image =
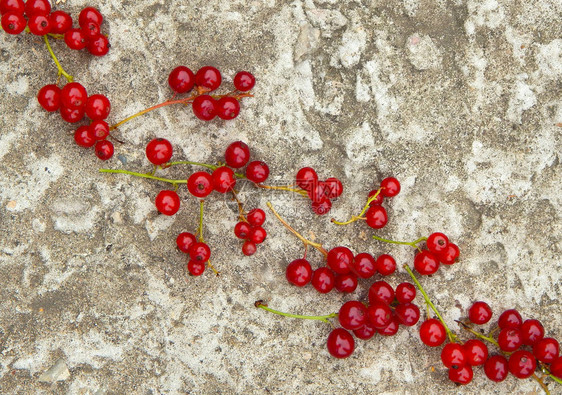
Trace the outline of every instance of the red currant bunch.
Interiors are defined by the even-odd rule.
[[[441,263],[443,264],[450,265],[456,262],[459,256],[460,251],[457,245],[449,241],[448,237],[444,234],[440,232],[434,232],[427,237],[426,243],[427,249],[418,251],[414,259],[414,267],[421,275],[431,275],[437,272]]]
[[[187,265],[187,268],[190,274],[194,276],[199,276],[204,272],[206,265],[210,258],[211,251],[206,243],[198,241],[194,234],[187,232],[181,232],[176,239],[176,244],[179,250],[189,255],[190,260]]]
[[[306,191],[308,196],[311,200],[313,212],[320,216],[328,213],[332,206],[332,200],[338,198],[343,192],[343,185],[339,179],[332,177],[329,178],[324,181],[319,180],[316,171],[310,167],[304,167],[297,172],[296,179],[296,185]]]
[[[257,249],[257,245],[263,243],[267,236],[267,231],[261,226],[264,224],[266,217],[265,212],[259,208],[255,208],[248,212],[244,221],[238,222],[234,228],[234,232],[237,238],[244,240],[242,248],[242,253],[247,256],[253,255]]]

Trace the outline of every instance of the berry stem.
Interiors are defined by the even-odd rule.
[[[44,35],[44,41],[48,50],[58,69],[58,76],[62,75],[66,78],[68,82],[73,82],[74,78],[65,71],[58,60],[51,47],[48,39],[47,35]]]
[[[371,203],[376,199],[380,193],[382,189],[383,188],[379,188],[376,193],[367,200],[367,202],[363,208],[359,215],[355,216],[356,215],[352,215],[351,219],[347,221],[343,222],[336,221],[333,217],[331,220],[331,222],[337,225],[347,225],[354,222],[358,220],[363,220],[367,219],[363,217],[365,213],[369,208]]]
[[[178,184],[186,184],[188,180],[177,180],[158,177],[152,174],[148,173],[141,173],[118,169],[99,169],[99,173],[104,173],[125,174],[145,178],[152,179],[164,182],[170,183],[177,188]]]
[[[548,388],[545,383],[544,384],[543,378],[539,378],[534,372],[532,376],[531,376],[541,387],[545,393],[546,395],[550,395],[550,392]]]
[[[406,263],[403,266],[411,277],[415,284],[422,294],[427,305],[429,305],[443,325],[445,329],[449,339],[450,343],[456,343],[456,335],[452,333],[452,332],[449,328],[441,315],[435,306],[431,301],[429,297],[421,285],[412,271]]]
[[[413,242],[397,241],[386,239],[373,235],[372,238],[376,240],[384,242],[393,244],[408,245],[418,249],[420,248],[416,245],[422,241],[426,241],[428,239],[425,237],[421,237]]]
[[[203,235],[203,227],[204,207],[204,200],[200,200],[200,207],[199,224],[197,232],[198,236],[198,240],[201,242],[205,242]],[[213,271],[216,275],[216,276],[220,276],[220,272],[215,269],[210,260],[209,261],[208,259],[207,264]]]
[[[260,300],[255,302],[255,307],[260,308],[266,311],[279,315],[293,318],[313,320],[318,320],[327,323],[331,323],[327,320],[336,317],[339,315],[337,313],[327,314],[329,315],[317,316],[299,315],[287,313],[272,309],[267,306],[264,302]]]
[[[261,184],[255,184],[259,187],[264,189],[277,190],[289,191],[292,192],[297,193],[305,197],[308,195],[306,191],[302,189],[298,188],[295,188],[287,186],[273,186]]]
[[[499,347],[499,345],[495,339],[481,334],[476,331],[475,331],[469,326],[463,322],[461,321],[456,320],[456,322],[460,324],[462,328],[479,338],[487,341],[493,344],[497,347]]]
[[[313,242],[305,238],[286,222],[275,210],[270,202],[265,203],[268,207],[282,224],[291,232],[305,244],[305,246],[309,245],[315,248],[319,251],[327,258],[328,253],[322,246],[321,244]]]
[[[209,164],[199,162],[187,161],[176,161],[174,162],[169,162],[161,166],[162,170],[163,169],[176,165],[180,165],[184,164],[205,167],[212,170],[215,170],[222,166]],[[234,175],[238,178],[246,178],[244,174],[238,173],[234,173]]]
[[[243,222],[248,222],[245,216],[245,211],[244,211],[242,202],[239,199],[235,190],[233,189],[229,190],[232,192],[234,200],[236,200],[238,206],[239,214],[239,220]]]

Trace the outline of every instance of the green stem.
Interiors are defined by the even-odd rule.
[[[199,240],[200,242],[204,242],[203,233],[203,224],[204,204],[204,200],[200,200],[200,214],[198,232],[199,236]]]
[[[498,347],[499,347],[499,345],[497,341],[491,337],[486,336],[479,333],[475,331],[467,325],[461,321],[455,321],[460,324],[462,328],[471,333],[477,337],[483,340],[485,340],[493,344]]]
[[[170,162],[163,165],[162,166],[163,169],[171,166],[178,165],[186,164],[189,165],[200,166],[208,168],[212,170],[215,170],[221,166],[203,163],[199,162],[187,161],[176,161],[174,162]],[[244,174],[238,173],[234,173],[234,175],[238,178],[246,178]]]
[[[337,225],[347,225],[354,222],[358,220],[363,220],[367,219],[363,217],[365,213],[369,208],[371,203],[377,198],[380,193],[382,189],[383,188],[379,188],[376,193],[372,196],[368,198],[367,202],[363,208],[360,214],[356,216],[352,215],[351,219],[347,221],[343,222],[336,221],[333,217],[331,220],[331,222]]]
[[[373,235],[372,237],[373,239],[388,243],[394,244],[407,245],[411,246],[415,248],[418,248],[417,244],[423,241],[427,240],[427,238],[425,237],[421,237],[413,242],[397,241],[386,239]]]
[[[422,294],[424,298],[427,305],[429,305],[443,325],[445,329],[451,343],[455,343],[456,337],[449,328],[441,315],[437,309],[431,301],[429,297],[425,291],[408,265],[404,264],[403,268],[404,267]]]
[[[73,82],[74,78],[65,71],[58,60],[51,47],[48,39],[47,35],[43,35],[46,46],[48,50],[58,69],[58,76],[62,75],[66,78],[68,82]]]
[[[338,316],[338,314],[334,313],[327,315],[319,316],[315,316],[299,315],[287,313],[272,309],[268,307],[261,301],[258,301],[254,303],[256,307],[278,315],[294,318],[313,320],[318,320],[327,323],[329,323],[328,319],[334,318]]]
[[[145,178],[152,179],[164,182],[170,183],[177,187],[177,184],[186,184],[188,180],[177,180],[158,177],[151,174],[141,173],[124,170],[116,169],[99,169],[99,172],[105,173],[125,174]]]

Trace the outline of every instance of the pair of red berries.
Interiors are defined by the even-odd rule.
[[[400,191],[401,187],[399,181],[393,177],[387,177],[380,182],[380,193],[378,188],[369,192],[368,199],[376,195],[376,199],[372,200],[366,213],[365,214],[366,222],[368,226],[374,229],[380,229],[387,225],[388,219],[388,214],[386,210],[382,205],[384,201],[384,198],[391,198],[397,195]]]
[[[265,223],[266,216],[265,212],[258,208],[250,210],[246,216],[246,221],[240,221],[235,225],[234,230],[236,237],[245,241],[242,247],[242,253],[247,256],[253,255],[257,249],[257,245],[263,243],[263,242],[267,236],[267,231],[261,226]]]
[[[449,241],[448,237],[444,234],[440,232],[434,232],[427,238],[426,242],[427,250],[423,250],[417,253],[414,259],[414,267],[421,275],[432,275],[439,269],[440,263],[450,265],[456,262],[460,254],[460,251],[457,245]]]
[[[188,232],[181,232],[176,239],[176,244],[179,250],[189,255],[190,259],[187,265],[187,268],[190,274],[194,276],[199,276],[205,271],[206,264],[209,260],[211,255],[211,251],[207,244],[203,242],[198,242],[196,236]]]
[[[306,191],[312,203],[312,210],[318,215],[323,215],[329,212],[332,206],[332,200],[338,198],[343,192],[343,185],[339,179],[332,177],[329,178],[324,181],[319,180],[317,173],[312,167],[304,167],[297,172],[296,179],[297,186]]]

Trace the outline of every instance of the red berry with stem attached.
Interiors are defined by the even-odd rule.
[[[356,301],[348,301],[342,305],[339,311],[338,315],[338,319],[342,327],[349,330],[353,330],[361,328],[367,321],[367,310],[365,306],[362,302]]]
[[[204,272],[205,268],[205,263],[203,262],[196,261],[190,260],[188,263],[187,268],[190,274],[194,276],[198,276],[202,274]]]
[[[498,320],[498,325],[500,329],[509,328],[520,328],[523,322],[521,316],[518,311],[514,309],[510,309],[503,312],[500,316]]]
[[[327,259],[327,264],[335,273],[340,274],[345,274],[351,272],[354,257],[352,251],[348,248],[343,246],[339,246],[332,249],[328,252]]]
[[[256,208],[247,213],[247,219],[250,224],[254,226],[260,226],[265,222],[266,216],[265,212],[262,209]]]
[[[198,87],[202,88],[203,91],[208,92],[212,91],[218,88],[222,82],[222,78],[219,70],[214,67],[210,66],[205,66],[198,70],[195,76],[195,83]]]
[[[523,379],[530,377],[534,374],[536,367],[536,361],[532,354],[528,351],[524,350],[520,350],[513,353],[509,358],[508,364],[509,370],[512,374],[518,378]]]
[[[256,244],[253,242],[249,240],[248,240],[246,241],[245,241],[242,247],[242,253],[247,256],[250,256],[254,254],[257,250]]]
[[[500,331],[498,338],[498,345],[502,351],[511,352],[517,350],[522,344],[522,337],[521,333],[519,329],[509,328],[505,328]]]
[[[70,82],[63,87],[61,91],[61,102],[62,106],[70,109],[83,108],[85,105],[88,97],[87,92],[83,85],[79,83],[75,82]]]
[[[325,197],[319,201],[313,201],[311,205],[311,207],[314,213],[318,215],[324,215],[328,213],[331,210],[332,204],[328,197]]]
[[[92,7],[84,7],[79,14],[79,24],[82,28],[83,27],[88,24],[86,23],[92,22],[96,23],[101,26],[101,25],[103,21],[103,17],[101,13],[96,9]]]
[[[247,239],[251,228],[249,223],[245,222],[239,222],[235,225],[234,230],[234,232],[237,238],[242,239]]]
[[[19,33],[23,32],[27,24],[27,22],[23,15],[17,14],[12,12],[8,12],[2,16],[1,20],[1,24],[2,28],[6,33],[14,35],[21,34]]]
[[[377,197],[370,203],[370,207],[377,205],[379,206],[382,205],[382,204],[384,200],[384,196],[376,190],[371,190],[368,195],[368,199],[378,193]]]
[[[210,173],[202,171],[191,174],[187,181],[187,186],[190,193],[194,196],[198,198],[203,198],[209,195],[213,190],[213,179]]]
[[[449,242],[446,249],[438,255],[438,258],[441,263],[448,265],[450,265],[456,262],[460,254],[460,251],[457,245]]]
[[[415,299],[416,293],[416,289],[414,285],[407,282],[399,284],[396,288],[395,293],[395,297],[400,303],[404,303],[411,302]]]
[[[463,344],[464,353],[466,357],[467,363],[472,366],[476,366],[483,365],[486,361],[488,357],[488,349],[486,345],[481,340],[477,339],[470,339]]]
[[[448,237],[444,234],[440,232],[434,232],[427,237],[426,243],[428,250],[437,255],[438,255],[446,250],[449,243]]]
[[[87,49],[89,53],[95,56],[103,56],[107,54],[109,50],[110,46],[109,40],[104,34],[99,34],[89,39],[88,40],[87,45]]]
[[[365,324],[361,327],[359,329],[353,330],[354,335],[358,338],[363,340],[367,340],[373,337],[376,332],[377,334],[377,329],[373,326],[367,320]]]
[[[350,356],[353,352],[355,347],[355,343],[353,337],[349,332],[342,328],[335,328],[329,335],[327,341],[327,346],[329,353],[333,356],[337,358],[346,358]]]
[[[552,338],[544,338],[537,342],[533,347],[533,353],[536,358],[540,361],[546,363],[550,363],[554,361],[559,355],[559,343],[556,339]]]
[[[235,76],[233,82],[236,89],[240,91],[245,92],[250,91],[254,87],[255,83],[255,77],[250,73],[246,71],[239,71]]]
[[[248,239],[252,242],[256,244],[260,244],[266,239],[267,235],[267,233],[265,229],[260,226],[254,226],[256,227],[251,227],[251,228],[248,235]]]
[[[381,229],[387,224],[388,220],[388,215],[385,208],[381,206],[374,205],[370,207],[367,211],[365,215],[366,217],[366,221],[368,226],[374,229]]]
[[[419,331],[421,341],[428,346],[433,347],[440,346],[445,340],[447,336],[445,328],[441,322],[437,319],[431,319],[424,321],[421,325]]]
[[[427,250],[420,251],[422,252],[417,253],[414,259],[414,268],[422,275],[432,275],[438,270],[439,266],[439,262],[435,255]]]
[[[394,299],[395,295],[394,290],[386,281],[377,281],[373,283],[369,289],[368,295],[369,303],[382,302],[386,304],[390,304]]]
[[[500,355],[494,355],[487,359],[484,365],[484,371],[487,377],[491,380],[495,382],[500,382],[505,380],[509,373],[508,362],[504,356]]]
[[[351,293],[355,291],[357,287],[358,283],[357,276],[351,272],[346,274],[337,274],[335,277],[334,286],[337,291],[344,293]]]
[[[373,276],[376,272],[376,262],[372,255],[367,253],[359,253],[354,257],[352,265],[352,271],[362,278],[369,278]]]
[[[221,193],[225,193],[231,190],[235,187],[236,183],[236,178],[235,178],[233,170],[225,166],[222,166],[215,169],[212,174],[213,186],[215,190]]]
[[[39,36],[43,36],[51,32],[51,28],[50,21],[47,15],[38,14],[30,16],[28,22],[29,31],[33,34]]]
[[[81,29],[74,28],[68,30],[64,35],[64,40],[67,46],[71,49],[75,50],[79,50],[83,49],[88,45],[88,41],[84,33]]]
[[[343,192],[343,186],[340,180],[336,178],[332,177],[327,179],[324,182],[326,186],[326,190],[325,192],[328,198],[330,199],[334,199],[340,196]]]
[[[219,117],[224,120],[230,120],[235,118],[239,115],[240,111],[240,104],[238,100],[230,96],[226,96],[219,99],[216,103],[216,112]]]
[[[302,287],[309,283],[312,277],[312,269],[308,261],[304,259],[296,259],[289,264],[286,269],[286,277],[289,282],[290,283],[299,287]]]
[[[58,110],[61,105],[61,89],[57,86],[53,84],[48,85],[44,86],[39,90],[37,97],[38,101],[42,108],[49,112],[53,112]]]
[[[558,356],[550,365],[550,369],[549,369],[551,374],[556,377],[562,379],[562,356]]]
[[[417,305],[408,302],[406,303],[399,303],[395,308],[394,312],[396,317],[400,322],[402,324],[406,326],[412,326],[416,324],[419,320],[420,316],[420,311]]]
[[[84,118],[85,112],[83,108],[82,107],[76,108],[70,108],[63,106],[60,107],[59,111],[63,120],[69,123],[74,123],[78,122]]]
[[[461,368],[457,369],[449,369],[448,376],[450,380],[461,385],[465,385],[471,382],[473,378],[473,371],[471,365],[466,365]]]
[[[173,148],[171,143],[167,139],[161,138],[155,138],[148,143],[146,147],[146,154],[147,158],[152,164],[157,165],[161,165],[168,162],[171,158],[173,154]]]
[[[177,213],[180,207],[180,199],[178,195],[175,191],[169,190],[161,190],[158,194],[155,200],[155,204],[158,211],[163,214],[169,216],[173,215]],[[104,142],[98,142],[98,144]]]
[[[177,236],[176,240],[176,244],[179,250],[185,253],[189,253],[190,248],[197,242],[196,236],[191,233],[187,232],[182,232]]]
[[[11,13],[18,14],[23,16],[25,11],[25,4],[23,0],[1,0],[0,3],[0,14],[3,15],[7,13]]]
[[[51,33],[56,34],[63,34],[72,28],[72,22],[73,24],[72,18],[69,14],[63,11],[57,10],[49,14],[49,19],[51,27]]]
[[[197,242],[191,246],[189,251],[190,259],[194,261],[203,263],[208,261],[211,255],[211,251],[209,247],[206,243],[202,242]]]
[[[51,6],[49,0],[27,0],[25,4],[25,14],[29,17],[36,15],[48,15],[51,11]]]
[[[448,343],[443,347],[441,354],[441,358],[442,362],[445,367],[454,369],[458,369],[462,367],[467,363],[467,359],[465,355],[463,347],[457,343]]]
[[[480,325],[487,323],[491,319],[492,315],[492,311],[489,305],[482,301],[477,301],[472,304],[468,311],[468,317],[471,322],[475,324]]]
[[[305,167],[300,169],[297,173],[296,178],[296,184],[301,188],[305,190],[310,191],[314,186],[318,180],[318,177],[316,172],[313,168],[309,167]]]
[[[539,341],[543,339],[545,333],[543,325],[537,320],[533,319],[529,319],[524,321],[520,328],[523,340],[523,344],[531,346],[535,344]]]
[[[312,201],[313,202],[318,202],[322,200],[329,199],[327,193],[328,192],[327,185],[322,181],[318,181],[313,184],[313,186],[306,192],[308,192],[308,196]]]
[[[88,128],[91,130],[93,135],[96,140],[102,140],[106,139],[109,135],[109,126],[105,121],[101,120],[96,120],[91,123]]]
[[[375,302],[370,304],[368,308],[368,318],[370,323],[377,329],[386,327],[391,321],[393,317],[392,312],[389,306],[382,302]]]
[[[101,94],[95,94],[88,97],[86,101],[85,108],[86,115],[92,120],[103,120],[107,118],[110,112],[111,107],[109,99],[105,96]]]
[[[389,324],[382,328],[376,328],[376,330],[380,335],[385,336],[393,336],[398,332],[399,328],[399,321],[397,320],[395,316],[393,316]]]
[[[169,86],[172,90],[177,93],[184,93],[189,91],[193,89],[195,82],[195,75],[188,67],[184,66],[178,66],[170,72],[168,79]]]
[[[382,254],[377,258],[376,263],[377,270],[381,275],[386,276],[390,275],[394,273],[396,269],[396,262],[394,258],[390,255],[386,254]]]
[[[228,166],[235,168],[240,168],[246,165],[250,158],[250,151],[248,145],[241,141],[237,141],[230,144],[225,151],[225,160]]]
[[[246,175],[247,179],[255,183],[262,183],[268,178],[269,174],[269,167],[265,162],[261,161],[253,161],[248,164],[246,171]]]
[[[313,287],[320,293],[327,293],[331,291],[334,287],[335,283],[335,276],[331,269],[327,267],[320,267],[314,271],[311,281]]]
[[[96,140],[89,128],[88,126],[81,126],[75,131],[74,138],[77,145],[87,148],[92,147],[96,142]]]
[[[382,191],[381,189],[381,194],[385,197],[393,197],[397,195],[400,191],[401,187],[399,182],[396,178],[392,177],[389,177],[382,180],[380,186],[381,184]]]

